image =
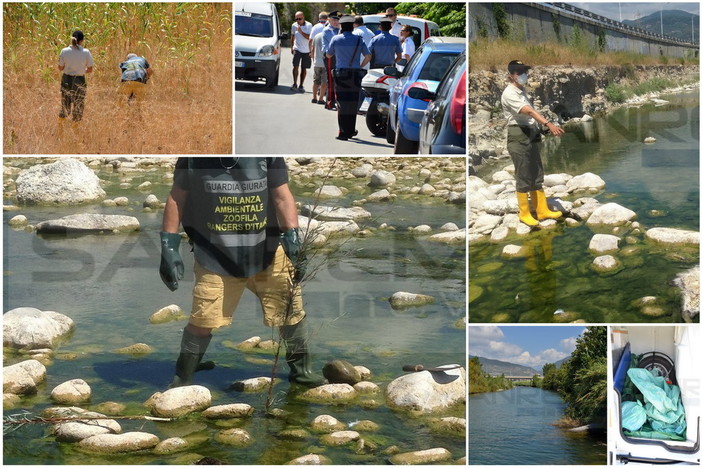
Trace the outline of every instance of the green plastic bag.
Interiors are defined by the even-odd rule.
[[[648,370],[640,368],[630,368],[627,372],[628,376],[644,397],[644,403],[643,408],[647,418],[645,431],[649,429],[662,438],[668,435],[673,439],[685,438],[686,425],[685,412],[682,403],[680,391],[678,386],[668,384],[663,376],[657,375]],[[627,421],[631,428],[624,426],[624,404],[622,404],[622,426],[631,431],[639,431],[643,425],[636,428],[640,415],[640,410],[627,405],[629,419]]]
[[[647,419],[646,411],[642,404],[639,402],[626,401],[621,404],[621,424],[624,429],[631,431],[637,431],[646,423]]]

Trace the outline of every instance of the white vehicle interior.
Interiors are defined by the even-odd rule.
[[[657,326],[611,327],[611,356],[609,370],[610,376],[609,406],[610,464],[700,464],[700,365],[693,362],[701,355],[700,331],[698,326],[682,325],[678,326],[661,325]],[[673,365],[676,382],[679,387],[686,417],[687,427],[684,441],[649,439],[641,437],[631,437],[624,434],[621,424],[622,385],[632,354],[641,355],[652,352],[660,364],[652,364],[662,369],[670,365],[669,358]]]

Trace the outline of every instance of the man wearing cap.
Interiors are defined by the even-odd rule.
[[[291,28],[291,52],[293,55],[293,84],[290,90],[297,92],[304,93],[304,89],[303,84],[306,77],[306,71],[311,67],[310,48],[310,36],[312,28],[312,24],[306,21],[302,11],[295,12],[295,22]],[[300,83],[299,87],[297,86],[298,70],[301,61],[302,66],[300,72]]]
[[[341,15],[339,11],[336,10],[329,13],[329,20],[322,32],[322,51],[325,55],[325,64],[327,75],[327,80],[328,84],[327,89],[327,100],[325,106],[326,109],[332,110],[336,110],[336,101],[333,72],[335,57],[330,58],[326,57],[330,42],[332,38],[339,34],[340,30],[339,19]]]
[[[531,227],[539,226],[538,220],[555,219],[562,216],[561,211],[550,211],[542,186],[544,178],[543,164],[540,156],[541,146],[541,130],[540,125],[544,125],[554,136],[559,136],[565,133],[563,129],[534,109],[529,99],[525,89],[528,79],[528,71],[532,68],[518,60],[514,60],[508,63],[508,77],[509,83],[503,92],[501,98],[501,102],[508,125],[507,148],[515,167],[516,188],[519,210],[519,220]],[[532,215],[529,202],[529,196],[536,209],[536,219]]]
[[[380,68],[393,65],[400,60],[402,53],[402,49],[399,38],[390,33],[391,24],[391,20],[383,17],[380,21],[381,32],[372,39],[369,48],[371,55],[371,68]]]
[[[61,50],[59,58],[58,69],[63,72],[61,83],[62,108],[59,114],[59,118],[63,119],[71,115],[74,122],[80,121],[82,117],[86,92],[86,87],[85,74],[92,72],[94,64],[93,59],[89,50],[82,47],[84,40],[84,35],[81,30],[77,30],[72,34],[71,41],[71,45]]]
[[[336,138],[340,140],[347,140],[357,134],[355,126],[362,74],[362,67],[370,61],[371,55],[362,38],[353,34],[354,16],[346,15],[340,19],[341,33],[333,38],[330,42],[326,55],[329,58],[335,57],[334,76],[338,107],[337,113],[339,132]]]

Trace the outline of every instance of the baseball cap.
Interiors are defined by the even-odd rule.
[[[392,20],[390,18],[386,17],[381,17],[379,21],[381,23],[392,23]]]
[[[341,17],[341,13],[337,10],[336,10],[329,13],[329,18],[339,19]]]
[[[341,23],[339,24],[354,23],[354,17],[350,15],[342,15],[339,21]]]
[[[510,74],[517,73],[521,74],[526,72],[532,68],[531,66],[527,65],[525,65],[522,61],[518,60],[514,60],[508,63],[508,71]]]

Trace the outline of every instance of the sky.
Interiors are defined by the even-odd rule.
[[[585,327],[576,326],[469,326],[469,354],[499,360],[531,367],[540,371],[544,364],[558,361],[568,356],[575,348],[577,337],[584,332]]]
[[[699,15],[700,11],[700,2],[610,2],[566,2],[571,5],[618,21],[620,18],[620,5],[621,7],[621,18],[624,20],[628,19],[633,20],[639,17],[645,17],[652,13],[659,12],[662,10],[682,10]]]

